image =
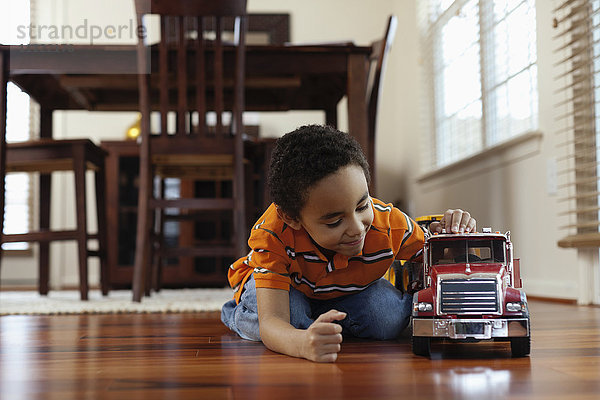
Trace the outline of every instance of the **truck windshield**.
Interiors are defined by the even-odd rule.
[[[462,263],[468,262],[471,263],[505,263],[505,251],[504,240],[498,239],[463,239],[457,240],[439,240],[430,242],[430,252],[431,265]]]

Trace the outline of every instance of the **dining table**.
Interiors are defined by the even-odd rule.
[[[52,119],[54,110],[125,111],[139,111],[137,45],[30,44],[26,45],[0,45],[0,177],[6,174],[6,159],[7,83],[13,82],[39,104],[39,137],[52,139]],[[367,79],[371,46],[358,46],[350,42],[333,43],[290,44],[286,43],[246,45],[245,111],[259,111],[319,110],[324,112],[325,123],[337,127],[338,104],[343,98],[347,98],[348,133],[355,137],[367,155],[369,146],[367,130]],[[156,46],[149,46],[147,54],[148,73],[152,74],[158,52]],[[225,49],[224,68],[233,67],[228,61],[234,51]],[[0,189],[0,211],[4,209],[4,185]],[[48,190],[39,192],[41,205],[47,201],[43,195]],[[0,233],[3,227],[3,219],[0,217]],[[158,98],[152,106],[158,109]],[[151,88],[155,84],[151,75]]]
[[[325,115],[325,123],[337,126],[337,107],[341,99],[347,97],[348,133],[355,137],[362,147],[365,154],[369,154],[367,128],[367,80],[370,46],[358,46],[351,42],[332,43],[252,45],[246,46],[246,68],[245,111],[260,111],[321,110]],[[40,105],[40,137],[52,137],[52,111],[57,110],[119,111],[139,111],[136,45],[40,44],[22,45],[0,45],[0,62],[6,77],[0,80],[2,93],[5,98],[7,81],[12,81]],[[158,52],[156,46],[148,46],[148,70],[152,74]],[[225,53],[224,64],[227,69],[229,55],[233,58],[233,49]],[[5,137],[5,119],[0,133]]]

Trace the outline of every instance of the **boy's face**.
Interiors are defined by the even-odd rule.
[[[373,211],[368,191],[368,187],[364,173],[361,167],[354,165],[349,165],[342,168],[335,173],[324,178],[309,190],[307,202],[301,212],[299,221],[292,228],[298,229],[301,225],[319,245],[325,248],[347,256],[353,256],[359,254],[363,248],[365,236],[369,229],[373,220]]]

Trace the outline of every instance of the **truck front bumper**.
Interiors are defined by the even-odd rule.
[[[428,337],[434,337],[456,339],[487,339],[498,338],[521,337],[529,336],[530,329],[528,318],[503,319],[448,319],[422,318],[413,318],[412,322],[413,326],[413,336]]]

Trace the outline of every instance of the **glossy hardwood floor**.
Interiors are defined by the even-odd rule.
[[[532,301],[532,352],[530,357],[512,359],[508,343],[442,344],[434,346],[432,359],[413,356],[408,336],[390,342],[344,341],[338,361],[333,364],[318,364],[273,353],[265,349],[262,344],[241,340],[222,326],[217,313],[195,314],[137,314],[58,316],[0,316],[0,400],[35,399],[308,399],[510,399],[600,399],[600,308]]]

